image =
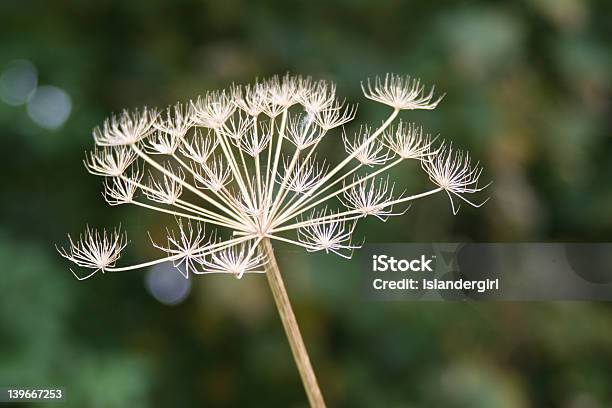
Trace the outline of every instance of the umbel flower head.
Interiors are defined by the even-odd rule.
[[[352,241],[356,223],[368,217],[384,221],[404,213],[413,200],[444,192],[450,201],[453,214],[457,213],[460,201],[477,208],[483,204],[466,197],[485,188],[478,183],[482,170],[478,163],[473,163],[468,153],[454,149],[451,144],[431,137],[415,124],[400,121],[394,124],[402,110],[434,109],[442,99],[417,79],[390,74],[382,78],[369,79],[362,87],[366,98],[390,107],[389,116],[378,126],[362,124],[355,134],[347,134],[342,127],[356,117],[356,108],[337,98],[335,84],[306,77],[285,75],[226,90],[211,91],[186,103],[178,103],[163,110],[144,108],[112,116],[93,132],[96,148],[83,160],[88,172],[105,178],[104,197],[110,205],[131,204],[147,210],[173,215],[177,221],[174,231],[168,228],[166,244],[152,242],[164,254],[160,258],[130,266],[115,266],[127,241],[119,231],[99,233],[89,229],[59,253],[80,267],[88,269],[84,279],[98,272],[114,272],[142,268],[163,262],[172,262],[186,278],[192,274],[229,273],[239,278],[246,273],[262,272],[268,261],[261,241],[280,241],[298,246],[310,252],[323,251],[349,258],[359,245]],[[417,162],[433,185],[429,190],[410,194],[397,188],[387,173],[391,168],[409,161]],[[336,164],[323,156],[325,143],[343,144],[347,155]]]

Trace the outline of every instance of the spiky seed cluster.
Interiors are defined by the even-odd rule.
[[[333,213],[327,215],[327,207],[321,210],[313,212],[313,218],[322,219],[317,223],[307,223],[298,229],[298,241],[305,247],[308,252],[314,252],[323,250],[327,253],[331,252],[347,259],[352,257],[353,250],[361,246],[352,244],[352,236],[357,222],[349,222],[338,217]]]
[[[114,148],[107,147],[97,148],[86,156],[84,163],[87,170],[93,175],[114,177],[121,176],[131,165],[136,160],[137,156],[129,147],[123,146],[119,146]]]
[[[130,112],[125,110],[118,116],[113,115],[105,121],[102,128],[96,128],[93,134],[94,140],[98,146],[118,146],[131,145],[136,143],[147,137],[151,132],[159,114],[155,109],[151,110],[145,107],[141,111],[137,110]]]
[[[316,156],[312,156],[306,159],[298,159],[297,163],[293,165],[287,160],[284,157],[283,162],[284,174],[278,179],[286,179],[287,189],[299,194],[303,194],[315,187],[318,181],[325,175],[329,168],[325,161],[319,162],[316,160]]]
[[[73,272],[74,275],[80,280],[88,278],[99,271],[105,272],[109,268],[113,267],[120,256],[121,252],[127,244],[127,235],[120,232],[120,228],[109,232],[105,230],[101,232],[91,229],[87,227],[84,233],[80,235],[78,241],[73,241],[70,235],[68,235],[70,245],[68,249],[58,248],[58,252],[65,258],[71,261],[80,267],[94,270],[88,275],[81,277]]]
[[[446,191],[451,203],[453,214],[457,214],[460,206],[455,206],[453,196],[458,198],[472,206],[477,208],[483,205],[489,198],[478,204],[476,204],[464,197],[464,195],[479,192],[488,187],[490,183],[484,186],[478,187],[479,179],[483,170],[478,163],[472,165],[470,156],[468,152],[458,151],[453,152],[452,145],[442,145],[436,155],[429,160],[422,161],[422,166],[429,176],[430,180],[441,188]]]
[[[230,90],[209,92],[188,103],[171,106],[161,114],[155,109],[143,109],[110,117],[93,134],[97,147],[84,160],[89,173],[105,177],[104,196],[110,205],[131,204],[176,217],[178,232],[167,231],[167,245],[152,244],[166,256],[140,264],[122,267],[114,266],[126,244],[125,235],[117,231],[99,233],[89,229],[59,253],[81,267],[94,270],[86,278],[100,271],[121,271],[147,267],[160,262],[173,262],[184,275],[207,273],[230,273],[239,278],[246,273],[260,272],[267,261],[259,244],[265,239],[287,242],[312,251],[330,252],[348,258],[359,245],[351,243],[356,223],[369,215],[385,221],[392,216],[403,214],[411,201],[440,192],[447,193],[456,214],[455,197],[475,207],[482,205],[468,200],[464,195],[482,191],[477,182],[483,169],[471,163],[468,153],[453,150],[445,141],[438,145],[416,125],[403,122],[392,125],[401,110],[434,109],[441,100],[416,79],[390,74],[362,85],[365,97],[393,108],[388,118],[378,127],[362,125],[353,137],[335,130],[354,119],[357,108],[337,99],[335,84],[296,76],[275,77],[246,86],[233,86]],[[406,160],[417,160],[434,185],[432,189],[414,195],[396,194],[394,184],[383,174]],[[317,158],[317,148],[328,139],[337,144],[340,132],[347,156],[336,165]],[[216,225],[218,233],[205,234],[204,224]],[[332,210],[329,205],[339,202],[343,206]],[[149,177],[145,184],[142,180],[145,170]]]
[[[189,273],[198,273],[198,268],[204,261],[204,257],[200,248],[211,244],[214,240],[205,236],[203,225],[197,222],[195,229],[190,221],[185,228],[182,221],[179,218],[178,222],[179,232],[177,235],[174,231],[167,230],[167,246],[157,244],[151,240],[153,246],[167,253],[173,259],[175,267],[188,279]]]
[[[390,150],[403,159],[415,159],[420,160],[435,155],[436,151],[432,146],[436,139],[428,135],[423,135],[423,129],[412,123],[405,123],[401,121],[396,127],[390,127],[388,132],[385,131],[383,144]]]
[[[387,74],[384,79],[376,78],[372,84],[370,80],[367,81],[367,86],[362,85],[362,90],[367,98],[387,105],[397,109],[407,110],[420,109],[434,109],[442,99],[444,95],[434,98],[434,90],[433,86],[427,94],[424,84],[423,86],[418,78],[403,77],[398,75],[391,74]]]
[[[104,189],[103,196],[109,205],[113,206],[132,203],[135,195],[138,189],[138,185],[142,179],[142,175],[138,169],[134,169],[131,175],[127,176],[123,175],[116,177],[106,178],[104,182]]]
[[[367,126],[362,126],[352,139],[352,140],[343,132],[343,138],[345,149],[348,154],[354,154],[356,159],[364,165],[372,167],[373,166],[384,164],[389,158],[389,152],[381,142],[376,139],[369,141],[371,134],[371,128]]]
[[[244,243],[239,244],[234,245],[213,253],[208,261],[205,257],[203,263],[204,269],[204,273],[229,273],[234,274],[237,278],[241,278],[246,272],[255,273],[263,273],[263,270],[256,270],[261,268],[266,261],[262,253],[256,253],[254,247],[250,247]]]
[[[346,208],[352,209],[364,216],[374,216],[383,222],[387,220],[390,216],[399,215],[392,212],[394,202],[402,199],[403,193],[397,197],[394,196],[394,185],[389,183],[389,177],[383,179],[370,179],[369,181],[353,180],[352,187],[343,192],[344,200],[340,199]]]
[[[182,194],[185,177],[184,171],[180,168],[175,170],[169,165],[165,165],[160,178],[155,177],[153,173],[149,173],[149,181],[148,188],[142,190],[144,194],[149,200],[159,203],[173,205]]]

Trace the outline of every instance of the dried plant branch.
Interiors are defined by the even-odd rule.
[[[116,266],[128,239],[119,230],[98,232],[88,227],[77,241],[69,237],[68,248],[57,248],[62,256],[90,272],[80,279],[88,278],[99,272],[122,272],[145,268],[164,262],[172,262],[186,279],[195,274],[228,273],[239,279],[249,273],[265,273],[269,284],[311,405],[325,406],[272,249],[272,241],[286,242],[311,252],[322,251],[349,259],[360,245],[353,242],[356,224],[369,216],[385,221],[390,217],[404,214],[408,203],[442,192],[449,198],[453,215],[459,210],[459,202],[478,208],[485,203],[467,197],[488,187],[478,184],[483,168],[471,161],[469,153],[455,150],[449,143],[431,137],[415,124],[400,121],[394,125],[401,111],[418,109],[433,110],[443,98],[414,78],[388,74],[362,84],[365,98],[393,108],[379,126],[362,125],[355,136],[348,136],[342,127],[355,118],[358,109],[337,97],[334,83],[296,76],[275,77],[244,86],[233,86],[230,90],[209,92],[191,101],[171,106],[162,111],[146,108],[113,115],[92,132],[96,147],[84,159],[85,166],[90,173],[104,177],[104,197],[111,206],[127,204],[175,217],[178,231],[167,230],[165,244],[151,242],[164,256],[135,265]],[[399,192],[387,172],[406,161],[416,161],[434,187],[419,193]],[[328,157],[318,162],[321,154],[318,148],[333,133],[341,137],[347,155],[337,163],[331,163]],[[205,234],[205,223],[218,227],[209,235]],[[149,175],[148,182],[141,182],[145,172]]]

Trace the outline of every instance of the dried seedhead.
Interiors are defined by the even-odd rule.
[[[99,233],[88,228],[78,241],[71,240],[68,249],[59,249],[61,255],[83,268],[104,272],[132,270],[172,260],[182,274],[230,273],[239,278],[250,272],[260,272],[267,262],[262,246],[269,240],[286,242],[311,251],[323,251],[349,258],[357,246],[352,241],[356,223],[370,216],[385,221],[391,216],[401,215],[412,201],[443,192],[450,198],[453,214],[457,212],[456,198],[475,207],[481,206],[467,197],[484,189],[478,182],[482,172],[478,164],[472,164],[469,154],[454,150],[447,142],[438,143],[415,124],[401,121],[393,125],[402,110],[434,109],[443,98],[414,78],[390,74],[362,84],[365,97],[393,108],[380,126],[363,124],[352,137],[342,128],[355,118],[358,109],[336,96],[334,83],[297,76],[277,76],[248,85],[234,85],[228,90],[211,91],[186,103],[178,103],[161,111],[145,108],[110,116],[93,134],[96,147],[84,160],[87,171],[105,177],[104,196],[109,205],[130,204],[178,219],[178,232],[167,231],[166,245],[152,244],[165,255],[158,259],[131,266],[119,267],[115,265],[126,243],[125,235],[117,231]],[[396,194],[395,185],[385,173],[408,159],[417,160],[433,185],[431,189],[414,194]],[[327,143],[333,146],[343,142],[346,155],[336,164],[333,155],[323,156],[319,147]],[[204,233],[204,224],[216,227],[213,237]],[[145,171],[149,176],[146,184],[141,181]]]

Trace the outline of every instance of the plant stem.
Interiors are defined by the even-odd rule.
[[[267,256],[266,273],[267,279],[287,337],[311,407],[319,408],[326,406],[321,392],[305,346],[292,308],[289,299],[274,253],[272,245],[269,238],[264,238],[261,242],[260,250]]]

